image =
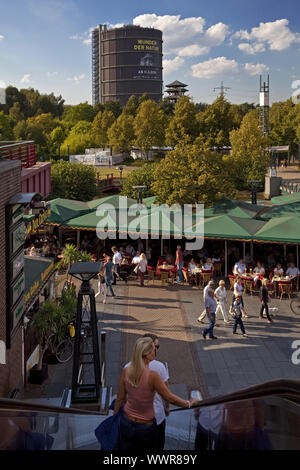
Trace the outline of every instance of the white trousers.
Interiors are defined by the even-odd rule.
[[[102,295],[103,297],[103,302],[106,302],[107,290],[107,288],[106,283],[101,283],[99,279],[98,284],[98,291],[95,295],[95,299],[98,295]]]
[[[217,305],[216,311],[215,314],[217,320],[217,315],[219,311],[220,310],[222,314],[224,321],[228,322],[228,316],[226,310],[225,302],[223,301],[219,301],[218,300]]]

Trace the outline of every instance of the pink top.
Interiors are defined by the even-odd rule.
[[[177,262],[179,263],[183,262],[183,252],[181,250],[177,250],[176,253],[177,258]]]
[[[146,366],[141,376],[139,383],[137,387],[132,386],[127,380],[125,375],[125,387],[127,395],[127,399],[124,408],[124,412],[128,415],[134,418],[146,420],[152,420],[154,416],[153,399],[154,401],[155,390],[151,390],[148,383],[149,379],[150,370],[148,366]]]

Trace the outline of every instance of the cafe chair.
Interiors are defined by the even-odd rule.
[[[148,276],[147,284],[152,281],[154,285],[154,281],[158,279],[159,275],[155,269],[156,268],[150,267],[152,266],[147,266],[147,270]]]
[[[291,296],[292,290],[292,283],[290,282],[285,283],[279,282],[278,285],[278,289],[280,293],[280,300],[282,300],[282,296],[286,294],[290,300]]]
[[[160,273],[160,275],[161,285],[166,284],[168,283],[169,277],[169,273],[170,272],[161,270]]]
[[[254,284],[253,279],[244,279],[244,287],[246,293],[248,290],[251,296],[253,295],[253,288]]]
[[[234,290],[234,286],[236,279],[236,277],[232,275],[228,275],[229,280],[230,284],[230,291],[231,289]]]
[[[203,287],[210,281],[212,277],[212,273],[210,272],[206,272],[206,273],[202,271],[202,273],[200,275],[201,283]]]
[[[222,277],[222,264],[221,262],[217,262],[215,263],[214,264],[214,275],[217,277]]]
[[[276,294],[276,287],[274,283],[271,282],[266,285],[266,286],[268,290],[268,292],[270,296],[275,296]]]

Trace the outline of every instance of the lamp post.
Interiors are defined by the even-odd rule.
[[[252,204],[257,204],[257,189],[258,185],[262,182],[259,180],[248,180],[247,183],[249,183],[251,185],[252,199]]]
[[[75,342],[73,358],[72,390],[71,399],[72,405],[80,403],[90,404],[91,403],[98,403],[100,398],[100,390],[101,378],[99,350],[97,324],[95,300],[95,292],[91,287],[89,281],[97,275],[101,269],[102,263],[98,262],[83,262],[79,263],[74,263],[69,271],[70,275],[76,278],[82,282],[78,295],[75,331]]]
[[[124,167],[120,166],[115,168],[118,170],[119,170],[120,174],[120,183],[121,185],[122,177],[123,168]]]
[[[137,200],[138,204],[142,204],[142,194],[145,190],[148,187],[144,186],[133,186],[133,190],[134,188],[138,193],[138,198]]]

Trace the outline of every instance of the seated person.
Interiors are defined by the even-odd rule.
[[[213,273],[214,269],[214,266],[213,266],[211,258],[207,258],[206,262],[204,263],[203,270],[208,271],[212,271]]]
[[[90,243],[87,235],[85,235],[81,243],[81,249],[86,250],[87,250],[90,245]]]
[[[42,256],[49,257],[50,255],[50,247],[47,242],[48,241],[45,241],[42,248]]]
[[[283,276],[284,272],[280,263],[277,263],[273,271],[273,274],[277,276]]]
[[[256,276],[254,277],[254,281],[256,284],[260,276],[258,275],[265,275],[265,270],[261,262],[259,261],[258,261],[256,266],[253,271]]]
[[[245,258],[245,260],[244,260],[246,264],[251,264],[253,263],[253,259],[251,255],[248,253],[250,252],[246,253]]]
[[[218,252],[216,255],[216,257],[212,257],[212,262],[213,264],[217,262],[221,262],[220,255]]]
[[[240,258],[238,262],[234,264],[233,274],[237,275],[241,275],[245,273],[246,271],[246,264],[245,266],[243,258]]]
[[[34,245],[35,244],[32,244],[29,251],[29,255],[32,256],[37,256],[37,251]]]
[[[300,274],[300,273],[299,269],[294,265],[296,264],[292,262],[289,268],[287,269],[286,274],[286,275],[291,276],[296,276]]]
[[[139,263],[140,261],[140,254],[142,254],[138,251],[137,251],[135,256],[132,258],[129,271],[130,271],[131,274]]]
[[[135,256],[136,252],[132,245],[129,243],[126,247],[125,251],[126,253],[127,254],[133,257]]]
[[[191,271],[196,268],[196,264],[194,258],[192,258],[188,264],[188,270]]]

